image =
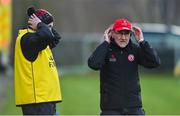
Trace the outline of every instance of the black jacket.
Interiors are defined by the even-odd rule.
[[[21,40],[21,46],[23,54],[27,60],[28,59],[30,61],[34,61],[37,57],[39,52],[43,50],[44,50],[49,44],[50,48],[54,48],[59,42],[60,38],[61,39],[60,35],[56,32],[56,30],[52,28],[52,30],[50,30],[48,26],[45,24],[41,22],[42,23],[38,23],[37,27],[37,31],[34,33],[29,32],[24,35],[23,36]]]
[[[96,49],[93,53],[88,60],[88,63],[89,67],[95,70],[99,70],[100,68],[100,85],[101,101],[100,105],[102,110],[107,110],[120,109],[130,107],[142,107],[140,83],[139,81],[138,66],[139,64],[142,65],[147,68],[154,68],[159,66],[160,64],[160,60],[157,54],[149,45],[147,41],[145,41],[141,42],[139,46],[135,44],[130,41],[128,45],[124,48],[120,48],[114,41],[109,44],[106,42],[104,42],[96,48]]]

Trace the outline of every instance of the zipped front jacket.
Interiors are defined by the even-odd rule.
[[[58,102],[62,100],[59,78],[54,59],[51,50],[49,46],[46,42],[42,42],[45,41],[49,38],[53,38],[49,32],[48,27],[47,28],[45,24],[38,24],[39,32],[34,32],[30,29],[26,29],[20,30],[16,41],[15,52],[15,72],[14,70],[15,76],[15,91],[16,105],[21,105],[32,104],[50,102]],[[41,43],[38,48],[27,49],[30,48],[28,45],[37,46],[39,41],[41,41]],[[46,38],[40,38],[44,36],[48,37]],[[36,40],[32,40],[32,38],[36,38]],[[23,42],[28,42],[26,43],[28,44],[24,43]],[[45,40],[40,40],[43,39]]]
[[[139,77],[138,70],[138,65],[141,65],[147,68],[154,68],[159,66],[160,64],[160,60],[157,54],[154,49],[151,48],[147,41],[143,41],[138,45],[135,44],[130,41],[128,45],[124,48],[120,48],[113,40],[109,45],[109,43],[105,41],[97,47],[95,51],[93,53],[88,60],[88,63],[89,67],[95,70],[100,70],[100,88],[101,98],[100,100],[101,110],[115,110],[132,107],[142,107],[141,92]]]

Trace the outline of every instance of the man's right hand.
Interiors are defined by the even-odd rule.
[[[32,15],[31,16],[28,21],[29,27],[30,27],[34,30],[36,31],[37,29],[38,22],[39,23],[42,21],[34,14]]]
[[[112,34],[111,33],[112,26],[113,25],[109,26],[110,27],[106,29],[104,33],[104,40],[108,42],[109,44],[111,40],[110,39]]]

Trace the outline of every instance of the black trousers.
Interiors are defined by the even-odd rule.
[[[117,110],[104,110],[101,112],[101,116],[104,115],[145,115],[145,113],[143,109],[138,107],[139,108],[125,108]]]
[[[23,105],[21,106],[22,108],[23,115],[55,115],[56,113],[56,103],[52,102],[54,103],[51,102],[49,103],[43,103],[33,104]]]

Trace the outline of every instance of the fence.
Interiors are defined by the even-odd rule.
[[[87,65],[87,60],[90,55],[95,49],[103,40],[103,33],[87,33],[71,34],[65,33],[67,34],[62,34],[62,39],[60,43],[57,48],[53,50],[55,58],[57,65],[63,73],[70,72],[81,72],[81,73],[89,71],[89,69]],[[168,33],[165,25],[155,24],[145,24],[143,25],[139,25],[143,30],[145,38],[152,45],[154,49],[156,49],[161,59],[161,66],[155,71],[168,71],[173,72],[175,65],[178,61],[180,58],[180,35],[178,32],[179,27],[173,25],[170,31]],[[135,40],[133,37],[131,38]]]

